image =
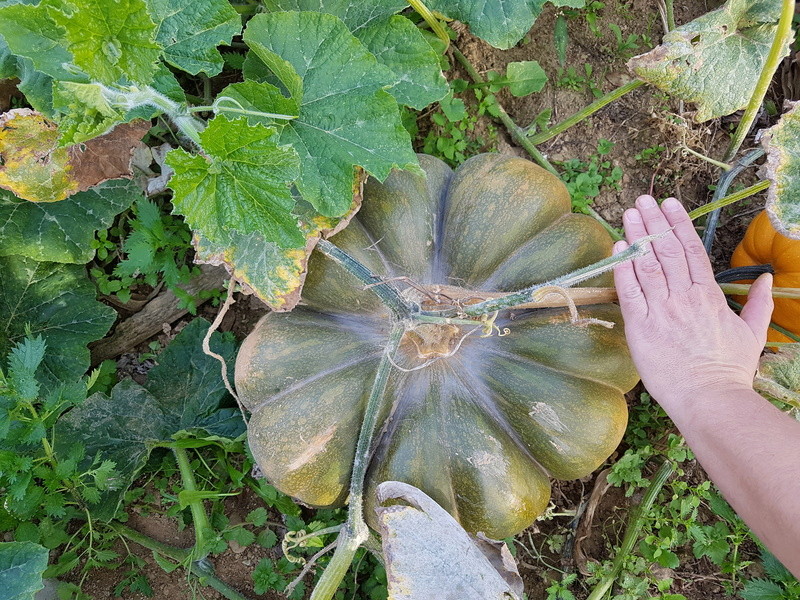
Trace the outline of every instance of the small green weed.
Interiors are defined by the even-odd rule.
[[[486,93],[480,89],[473,90],[478,103],[475,114],[470,114],[464,101],[455,95],[466,90],[469,84],[463,80],[454,80],[451,84],[451,93],[439,103],[439,109],[430,115],[432,126],[423,141],[423,152],[438,157],[454,167],[462,163],[469,157],[495,147],[497,132],[493,124],[487,121],[487,139],[479,136],[474,132],[479,118],[485,114],[499,116],[496,97],[491,93]]]
[[[561,176],[571,196],[573,211],[578,212],[586,212],[587,209],[604,188],[619,190],[623,173],[621,168],[612,165],[611,161],[604,158],[613,150],[614,144],[607,140],[601,139],[598,143],[595,154],[590,157],[588,163],[578,159],[571,159],[560,163],[562,170]]]
[[[577,69],[571,66],[565,69],[559,68],[557,73],[556,86],[562,88],[577,91],[590,91],[595,98],[599,98],[603,96],[603,92],[594,81],[594,70],[591,64],[585,63],[582,70]]]
[[[652,166],[658,163],[662,155],[666,151],[666,147],[662,145],[655,145],[646,148],[637,153],[634,157],[636,161],[640,162],[646,165]]]
[[[137,201],[132,210],[132,219],[107,231],[99,231],[93,245],[96,251],[98,265],[89,270],[102,294],[113,295],[122,303],[130,301],[134,289],[139,283],[154,287],[161,282],[177,296],[184,307],[195,315],[197,299],[186,293],[179,285],[187,283],[191,278],[199,274],[199,269],[191,264],[192,249],[191,244],[191,232],[182,219],[169,214],[157,204],[147,199]]]
[[[770,553],[762,548],[761,558],[766,578],[756,578],[746,581],[739,595],[744,600],[800,600],[800,582]]]

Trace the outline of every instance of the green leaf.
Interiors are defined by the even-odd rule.
[[[12,346],[24,337],[28,325],[32,335],[42,335],[47,344],[47,353],[37,375],[39,382],[48,386],[55,383],[75,381],[85,373],[90,363],[87,344],[104,336],[117,316],[115,311],[95,300],[96,291],[83,266],[34,261],[28,257],[0,257],[0,357],[5,356]]]
[[[77,68],[73,65],[73,56],[65,46],[65,30],[48,15],[48,8],[56,7],[56,2],[44,0],[37,5],[23,4],[12,4],[0,7],[0,34],[13,54],[30,59],[35,69],[52,77],[65,80],[81,80],[81,76]]]
[[[194,75],[203,72],[210,77],[216,75],[223,69],[223,59],[216,46],[230,44],[233,37],[241,32],[241,18],[227,0],[206,0],[199,2],[192,0],[147,0],[151,15],[157,23],[156,42],[162,46],[164,59],[175,67]]]
[[[740,594],[742,600],[785,600],[784,589],[778,583],[765,579],[754,579],[746,582]]]
[[[210,324],[202,319],[193,319],[158,358],[158,365],[149,372],[147,383],[143,386],[126,379],[115,386],[110,397],[97,393],[60,419],[55,426],[55,451],[57,456],[66,455],[75,443],[83,444],[86,456],[81,467],[86,468],[98,454],[106,461],[114,461],[118,476],[115,488],[103,492],[93,514],[104,521],[113,517],[126,491],[145,464],[154,446],[172,441],[176,435],[188,430],[207,433],[224,432],[235,438],[244,432],[244,423],[238,411],[219,408],[228,395],[220,378],[220,366],[217,360],[203,353],[200,346]],[[211,340],[211,348],[232,364],[236,345],[215,332]]]
[[[419,110],[444,97],[450,90],[439,66],[439,57],[416,26],[406,18],[401,16],[392,16],[360,30],[355,35],[374,55],[379,62],[387,66],[394,74],[394,85],[387,90],[400,103]]]
[[[181,149],[172,150],[167,156],[166,162],[175,172],[169,184],[175,193],[173,202],[177,211],[184,215],[191,228],[217,243],[225,243],[233,232],[245,235],[258,233],[281,247],[288,248],[304,245],[304,238],[291,211],[295,204],[288,185],[298,176],[298,158],[293,149],[278,145],[278,131],[261,125],[249,125],[244,118],[230,120],[217,116],[200,135],[204,156],[192,155]]]
[[[471,32],[496,48],[507,49],[519,42],[530,29],[541,12],[546,0],[485,0],[479,3],[472,0],[430,0],[427,4],[430,9],[439,11],[449,17],[469,24]]]
[[[515,96],[521,97],[541,91],[544,87],[547,81],[547,75],[537,61],[522,61],[520,62],[512,62],[508,64],[506,74],[510,82],[508,86],[511,93]]]
[[[354,2],[350,0],[264,0],[263,5],[269,11],[311,11],[333,15],[341,19],[353,33],[362,28],[368,27],[397,13],[408,7],[408,3],[404,0],[372,0],[368,2]]]
[[[33,600],[36,592],[44,587],[42,581],[42,574],[47,566],[48,558],[48,553],[47,549],[37,544],[29,542],[11,542],[7,543],[0,543],[0,586],[3,596],[6,600]]]
[[[782,234],[793,239],[800,239],[800,102],[793,102],[790,110],[784,114],[777,124],[765,132],[762,138],[762,143],[767,153],[767,176],[773,184],[768,188],[768,196],[766,208],[773,226]]]
[[[240,108],[250,111],[295,116],[299,115],[299,108],[297,102],[294,98],[288,98],[275,86],[268,83],[264,83],[251,80],[229,85],[220,92],[218,99],[226,97],[230,98],[238,103]],[[268,126],[276,124],[272,118],[258,115],[247,115],[247,121],[252,125],[260,124]],[[232,102],[224,101],[221,110],[224,114],[224,107],[237,106]]]
[[[776,32],[781,3],[776,1],[752,0],[729,0],[726,4],[666,34],[661,45],[649,52],[631,59],[627,65],[638,77],[683,100],[697,104],[696,122],[700,122],[730,114],[745,107],[749,101],[764,65]],[[789,51],[788,44],[783,55]]]
[[[74,62],[94,80],[111,85],[121,79],[147,85],[151,83],[155,75],[161,48],[155,41],[156,26],[150,17],[144,0],[65,0],[59,8],[49,9],[48,14],[64,30],[67,47],[74,57]]]
[[[78,193],[60,202],[50,203],[36,203],[18,199],[10,192],[0,189],[0,256],[20,255],[42,261],[83,264],[91,260],[94,254],[91,244],[96,231],[109,228],[116,215],[130,206],[134,200],[142,196],[141,191],[131,180],[113,180],[104,183],[91,190]]]
[[[299,118],[286,124],[281,133],[281,142],[294,146],[300,156],[301,176],[296,184],[301,194],[323,216],[340,217],[348,211],[352,201],[354,167],[360,166],[382,181],[393,168],[419,168],[408,134],[402,125],[397,102],[383,89],[394,82],[394,74],[377,60],[348,30],[344,23],[335,16],[309,12],[284,12],[256,15],[249,23],[243,37],[254,54],[269,67],[299,104]]]
[[[259,507],[251,511],[250,511],[246,517],[246,522],[252,524],[257,527],[261,527],[265,525],[268,518],[268,514],[267,510],[263,507]]]

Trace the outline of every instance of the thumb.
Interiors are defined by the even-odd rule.
[[[756,279],[750,289],[747,301],[740,314],[740,316],[745,322],[762,345],[766,342],[767,330],[770,322],[774,304],[771,293],[773,277],[770,273],[764,273]]]

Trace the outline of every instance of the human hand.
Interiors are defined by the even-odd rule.
[[[736,389],[751,389],[759,357],[766,341],[766,333],[773,307],[771,292],[772,276],[768,274],[760,276],[751,288],[747,303],[739,317],[728,308],[724,295],[715,281],[710,261],[686,211],[675,198],[667,198],[660,208],[651,196],[641,196],[636,201],[636,208],[626,210],[623,220],[627,241],[617,242],[613,252],[618,253],[645,235],[672,231],[653,241],[650,252],[639,258],[617,265],[614,271],[615,283],[624,320],[627,340],[634,362],[648,391],[669,412],[680,409],[686,400],[710,391],[723,392]]]

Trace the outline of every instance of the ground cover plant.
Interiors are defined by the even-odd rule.
[[[705,479],[678,434],[640,388],[627,395],[632,412],[620,448],[600,474],[588,475],[614,450],[625,428],[624,394],[634,383],[619,336],[607,270],[646,246],[607,260],[619,220],[607,203],[633,183],[670,196],[689,160],[708,177],[700,189],[686,188],[712,254],[743,236],[716,231],[721,207],[768,190],[764,220],[791,245],[800,230],[796,172],[798,110],[791,79],[792,38],[793,2],[736,0],[701,8],[664,1],[659,9],[636,2],[515,2],[279,0],[252,2],[157,0],[0,2],[0,242],[0,559],[0,579],[21,598],[31,598],[44,577],[58,579],[60,597],[241,597],[342,598],[426,597],[424,567],[450,582],[479,574],[487,597],[605,598],[796,598],[797,582],[766,553]],[[569,411],[518,393],[558,435],[525,432],[518,407],[498,403],[487,412],[517,422],[501,450],[482,446],[458,429],[496,434],[492,420],[466,409],[447,431],[415,406],[455,405],[461,389],[564,386],[589,388],[596,378],[612,378],[614,415],[596,412],[592,423],[609,427],[589,436]],[[142,345],[129,339],[124,360],[100,363],[86,347],[167,298],[174,298],[174,312],[149,316]],[[758,388],[788,411],[799,406],[790,345],[780,349]],[[420,470],[413,430],[400,430],[416,417],[431,439],[465,439],[462,463],[442,453],[440,469]],[[618,106],[645,92],[657,136],[632,151]],[[233,363],[238,341],[253,329],[255,318],[230,303],[244,292],[272,311]],[[537,381],[508,356],[518,354],[578,375]],[[353,377],[316,378],[317,361],[349,352]],[[531,505],[524,515],[493,515],[493,494],[524,496]],[[286,401],[305,379],[321,382],[311,407],[290,407]],[[194,289],[201,265],[223,265],[230,275]],[[521,229],[541,219],[560,232],[555,241]],[[522,575],[492,568],[483,552],[520,565]],[[545,192],[540,205],[508,200],[526,189]],[[346,412],[336,386],[362,389]],[[493,455],[520,467],[489,477]],[[463,530],[507,539],[491,550]],[[796,332],[776,313],[784,345],[797,341]],[[440,401],[420,403],[403,390],[424,388]],[[150,523],[170,523],[176,538],[167,542]],[[765,177],[755,181],[748,169],[765,155]],[[797,303],[793,279],[775,294]],[[518,457],[521,447],[537,457],[541,472]],[[765,130],[759,150],[750,136],[754,121]],[[749,280],[753,269],[726,275],[725,281]],[[720,283],[732,295],[746,292],[746,284]],[[283,369],[288,379],[275,383],[262,375]],[[535,161],[482,154],[500,149]],[[536,264],[535,273],[520,273],[521,257]],[[573,455],[541,450],[561,445],[573,448]],[[422,532],[419,523],[431,517],[437,529]],[[187,310],[215,320],[180,319]],[[378,484],[395,478],[419,488]],[[455,492],[442,491],[448,468]],[[337,330],[329,338],[303,329]],[[282,357],[253,369],[269,353]],[[356,311],[369,332],[352,325]],[[415,592],[403,596],[409,572]],[[376,510],[377,496],[395,506]],[[484,195],[448,191],[450,184]],[[388,412],[398,419],[384,430]]]

